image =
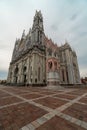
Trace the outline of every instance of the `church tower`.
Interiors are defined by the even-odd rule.
[[[33,22],[32,33],[32,39],[31,37],[32,41],[32,44],[35,45],[39,45],[39,46],[43,45],[44,39],[44,33],[43,22],[43,18],[41,12],[42,11],[36,11]]]
[[[23,32],[22,37],[20,41],[17,40],[15,44],[15,46],[11,63],[10,64],[8,76],[8,83],[20,85],[28,85],[33,86],[42,85],[46,85],[46,49],[44,43],[44,33],[43,22],[43,18],[41,12],[42,11],[36,11],[33,22],[32,30],[31,28],[29,32],[26,36],[25,33],[25,29]]]
[[[31,69],[32,73],[31,71],[30,81],[31,81],[30,83],[34,85],[45,85],[46,83],[46,49],[44,43],[44,33],[43,22],[43,18],[41,12],[42,11],[36,11],[34,18],[33,23],[31,34],[31,40],[32,52],[31,63],[30,67],[31,65]]]
[[[48,84],[58,85],[59,83],[64,84],[79,84],[80,82],[80,78],[78,65],[77,58],[76,54],[72,49],[67,43],[59,47],[53,42],[45,36],[43,22],[43,17],[41,13],[41,11],[36,11],[33,21],[33,23],[32,27],[29,31],[27,35],[25,33],[25,29],[24,32],[23,30],[22,37],[17,39],[14,47],[12,59],[10,63],[7,81],[8,84],[19,85],[23,85],[38,86],[38,85],[42,86]],[[47,70],[46,68],[47,66]]]

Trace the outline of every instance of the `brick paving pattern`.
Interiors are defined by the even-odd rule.
[[[87,104],[87,98],[83,97],[85,98],[83,98],[78,101],[86,104]]]
[[[57,94],[59,95],[55,95],[55,97],[58,97],[67,99],[72,100],[76,98],[78,96],[74,95],[62,94]]]
[[[69,89],[69,88],[53,90],[42,87],[43,88],[37,87],[33,87],[35,88],[29,87],[12,87],[0,86],[0,130],[46,130],[62,130],[60,129],[67,130],[86,130],[87,128],[87,90],[86,88],[80,89],[82,88],[73,88]]]
[[[59,107],[67,102],[68,101],[66,101],[52,97],[47,97],[45,98],[36,100],[35,102],[36,102],[43,105],[51,108],[54,109],[58,107]]]
[[[27,99],[33,99],[37,98],[42,97],[42,95],[34,93],[30,94],[22,95],[20,96],[23,97]]]
[[[1,109],[0,110],[0,121],[2,122],[2,126],[7,130],[8,130],[10,126],[12,130],[16,130],[17,129],[13,126],[19,127],[17,128],[20,128],[36,119],[47,113],[46,111],[41,109],[41,108],[35,106],[27,103],[25,102],[26,103],[21,103],[17,105],[11,106]]]
[[[57,116],[53,117],[53,118],[49,120],[38,128],[35,130],[85,130],[85,129],[80,127],[76,125],[73,125],[73,123],[70,123],[70,122],[63,119]]]
[[[74,117],[80,120],[87,122],[87,105],[84,105],[76,103],[72,105],[64,111],[63,110],[64,113]]]

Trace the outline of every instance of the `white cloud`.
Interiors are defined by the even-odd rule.
[[[41,9],[44,18],[44,22],[45,32],[48,37],[51,37],[53,41],[59,44],[59,45],[67,39],[70,43],[72,47],[76,50],[78,57],[81,75],[84,75],[87,70],[87,62],[86,62],[80,59],[82,58],[80,57],[85,58],[87,54],[87,12],[87,1],[85,0],[61,0],[56,0],[52,1],[48,0],[30,0],[32,1],[26,0],[14,0],[16,1],[8,0],[0,0],[0,71],[7,71],[11,58],[14,45],[16,37],[20,39],[23,29],[25,29],[27,34],[29,29],[32,25],[33,21],[33,17],[36,9],[38,10]],[[84,67],[82,65],[83,63]]]

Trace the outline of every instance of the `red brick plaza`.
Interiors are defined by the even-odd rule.
[[[69,88],[53,90],[47,89],[43,87],[43,88],[38,87],[40,88],[34,87],[35,88],[23,87],[10,87],[0,86],[0,130],[46,130],[86,130],[87,128],[87,89],[85,88],[69,89]]]

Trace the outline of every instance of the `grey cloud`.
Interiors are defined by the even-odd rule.
[[[52,24],[50,28],[52,29],[50,30],[57,31],[58,29],[58,28],[56,24]]]
[[[38,0],[38,2],[34,0],[28,1],[30,0],[14,0],[16,1],[8,0],[0,0],[0,2],[3,1],[0,4],[0,14],[1,21],[0,22],[0,40],[3,40],[1,41],[0,42],[0,70],[7,70],[11,57],[16,37],[21,37],[21,34],[23,29],[27,30],[28,28],[32,26],[33,16],[35,12],[36,9],[41,9],[44,19],[45,33],[53,39],[51,40],[53,40],[59,44],[66,39],[68,39],[70,42],[71,40],[70,45],[75,48],[76,52],[78,53],[79,65],[82,64],[80,65],[84,64],[86,69],[87,64],[86,60],[87,52],[87,46],[86,48],[87,40],[87,15],[86,11],[87,13],[86,3],[83,4],[82,5],[83,1],[87,2],[87,0],[62,0],[56,0],[52,1],[48,0],[43,0],[45,1]],[[0,74],[4,75],[1,72],[0,73]],[[50,7],[49,5],[50,2]],[[84,4],[84,9],[83,7]]]
[[[71,20],[73,21],[77,19],[78,15],[79,14],[73,14],[70,19]]]
[[[81,32],[80,31],[79,36],[87,36],[87,31],[83,31],[85,32]]]
[[[84,56],[79,57],[79,62],[82,67],[83,64],[86,68],[87,66],[87,55],[82,55]]]

